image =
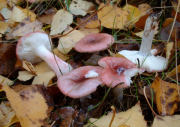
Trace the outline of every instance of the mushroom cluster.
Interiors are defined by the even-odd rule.
[[[103,84],[109,87],[114,87],[118,85],[120,88],[124,88],[130,86],[131,82],[131,78],[137,74],[146,71],[150,72],[159,71],[166,69],[167,65],[167,60],[160,56],[154,56],[151,52],[152,39],[157,25],[156,18],[155,16],[151,16],[147,19],[141,46],[140,51],[133,51],[123,50],[118,53],[126,57],[111,57],[107,56],[102,58],[98,61],[98,66],[85,66],[73,69],[71,65],[62,60],[51,52],[51,45],[50,40],[47,34],[42,32],[33,32],[26,35],[20,38],[17,45],[16,52],[19,59],[24,60],[30,61],[32,63],[36,63],[44,60],[55,73],[56,73],[58,81],[57,82],[58,87],[63,94],[70,97],[74,98],[78,98],[89,95],[96,90],[99,85]],[[105,33],[97,33],[95,34],[90,34],[86,36],[77,42],[74,48],[77,51],[81,53],[91,53],[101,51],[106,49],[111,46],[114,42],[114,38],[110,35]]]

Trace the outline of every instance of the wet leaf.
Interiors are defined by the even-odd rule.
[[[62,9],[58,11],[56,11],[58,12],[54,15],[53,20],[51,24],[51,30],[50,35],[54,35],[62,33],[67,27],[68,26],[73,22],[73,18],[72,14]]]
[[[98,14],[98,18],[101,22],[101,25],[107,28],[114,29],[124,29],[125,26],[128,20],[128,12],[114,5],[109,5],[111,4],[107,5],[101,4],[98,9],[99,9]]]
[[[173,115],[178,109],[178,104],[180,101],[179,95],[178,93],[178,89],[180,89],[180,86],[177,86],[177,84],[171,83],[164,81],[157,77],[152,84],[151,87],[155,93],[155,99],[157,106],[157,107],[159,114],[164,115]]]
[[[180,123],[180,115],[173,115],[175,116],[170,116],[158,117],[156,116],[153,122],[152,127],[179,127]]]
[[[16,61],[16,55],[15,51],[16,49],[16,45],[11,43],[0,43],[0,74],[7,75],[13,72]]]
[[[140,105],[139,103],[137,104],[133,107],[125,112],[122,112],[116,113],[113,121],[111,127],[128,126],[133,127],[146,127],[147,125],[142,114],[141,107],[140,109]],[[102,117],[98,119],[92,118],[90,119],[90,123],[85,126],[86,127],[92,127],[96,126],[101,127],[108,127],[110,122],[112,118],[113,113],[111,112],[109,113],[107,114],[109,115],[102,116]]]
[[[43,95],[43,91],[42,87],[34,86],[29,86],[25,87],[17,92],[10,88],[9,86],[5,85],[3,88],[10,103],[13,110],[15,111],[16,115],[18,118],[22,127],[38,127],[47,125],[47,123],[45,121],[48,115],[48,106],[46,102],[46,100]]]
[[[93,3],[89,1],[83,0],[72,0],[71,5],[70,3],[70,8],[69,8],[71,13],[74,15],[78,15],[85,16],[88,12],[89,11],[93,9],[95,7]]]
[[[0,126],[3,127],[8,127],[17,122],[18,122],[18,120],[16,116],[15,117],[15,113],[12,108],[11,108],[9,103],[7,102],[2,102],[0,105]]]

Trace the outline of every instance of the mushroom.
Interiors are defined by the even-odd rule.
[[[16,53],[19,59],[24,60],[26,60],[32,63],[36,63],[41,61],[41,59],[45,61],[56,74],[58,78],[60,76],[63,74],[67,73],[72,69],[71,65],[65,62],[58,57],[49,51],[51,51],[51,46],[49,38],[47,34],[42,32],[31,32],[33,33],[29,33],[19,39],[16,49]]]
[[[140,67],[144,69],[148,72],[159,72],[165,70],[167,67],[167,59],[163,57],[159,56],[155,56],[151,53],[152,41],[154,36],[154,32],[155,32],[158,26],[157,19],[158,19],[157,15],[151,15],[147,18],[142,40],[142,44],[141,42],[140,50],[138,51],[134,51],[124,50],[117,52],[120,54],[124,56],[128,59],[134,63],[138,65],[140,65]]]
[[[58,86],[62,93],[66,95],[67,96],[74,98],[79,98],[88,95],[96,90],[97,86],[101,84],[102,84],[102,82],[99,77],[100,73],[102,72],[102,68],[98,66],[82,66],[84,67],[80,67],[62,76],[61,77],[58,81]]]
[[[143,70],[136,67],[138,66],[127,59],[123,57],[104,57],[98,61],[98,64],[104,68],[101,74],[100,73],[100,77],[103,83],[109,87],[114,87],[119,84],[121,84],[120,87],[122,88],[130,86],[131,81],[131,77],[132,77],[138,73],[142,73],[143,71]]]
[[[90,34],[86,36],[77,42],[74,48],[77,51],[82,53],[86,53],[84,52],[88,53],[100,51],[107,49],[108,47],[114,43],[114,39],[111,35],[104,33],[92,33],[94,34]]]

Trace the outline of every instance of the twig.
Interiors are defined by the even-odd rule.
[[[111,127],[115,117],[116,111],[115,112],[115,107],[113,106],[111,106],[111,108],[113,112],[113,114],[111,120],[109,124],[109,127]]]

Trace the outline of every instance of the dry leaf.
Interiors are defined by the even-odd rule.
[[[179,127],[180,125],[180,115],[173,115],[175,116],[170,116],[158,117],[156,116],[153,122],[152,127]]]
[[[37,21],[31,22],[28,20],[24,20],[23,22],[18,25],[18,26],[14,28],[12,32],[7,36],[10,38],[14,38],[26,35],[28,33],[36,31],[43,31],[42,28],[43,24],[40,22],[36,20]]]
[[[46,118],[47,118],[48,110],[48,106],[46,102],[46,100],[43,95],[43,87],[41,86],[42,87],[35,85],[37,86],[28,86],[21,90],[17,92],[10,88],[9,86],[5,85],[3,88],[9,101],[19,120],[22,127],[37,127],[44,126]]]
[[[151,12],[152,12],[151,6],[149,4],[145,3],[138,5],[138,8],[142,15],[145,15],[150,13]]]
[[[168,26],[169,25],[173,22],[173,18],[166,18],[164,22],[163,23],[163,28]]]
[[[19,71],[18,74],[17,80],[18,79],[21,81],[25,81],[29,80],[35,76],[31,73],[27,71]]]
[[[140,107],[140,104],[139,103],[137,104],[133,107],[125,112],[116,113],[113,121],[111,127],[122,127],[124,125],[126,127],[128,126],[133,127],[146,127],[147,125],[144,119],[144,115],[143,117],[141,109]],[[92,122],[88,124],[84,127],[96,127],[94,126],[103,127],[109,127],[109,124],[112,118],[113,113],[111,112],[112,113],[108,113],[108,115],[102,116],[102,117],[98,119],[92,118],[90,118],[90,122]],[[94,124],[91,124],[92,123]]]
[[[3,19],[7,19],[6,20],[11,18],[11,10],[7,8],[4,8],[0,10],[1,15],[5,18]]]
[[[85,36],[81,31],[77,30],[73,30],[72,32],[67,35],[63,37],[61,37],[59,38],[59,42],[58,47],[57,47],[60,52],[64,54],[65,54],[69,53],[72,48],[74,47],[77,42]],[[64,34],[65,34],[72,30],[72,28],[69,28],[68,30],[63,33]]]
[[[8,26],[9,28],[8,23],[0,21],[0,32],[1,34],[5,34],[6,31],[7,33]]]
[[[11,20],[13,20],[15,22],[22,22],[25,18],[29,18],[31,22],[32,21],[35,21],[36,17],[36,15],[34,13],[27,9],[22,9],[21,7],[15,6],[14,6],[12,11]]]
[[[101,4],[98,9],[99,9],[98,14],[98,18],[101,22],[101,25],[107,28],[114,29],[124,29],[125,26],[128,20],[128,14],[129,16],[128,12],[123,10],[124,9],[118,8],[118,7],[114,5],[115,6],[108,4],[110,5],[107,5]]]
[[[82,29],[84,27],[85,28],[94,29],[95,28],[99,28],[100,27],[100,23],[98,19],[97,15],[91,16],[93,15],[89,15],[87,16],[82,18],[78,18],[78,23]]]
[[[172,55],[173,47],[174,47],[174,43],[172,42],[168,42],[166,45],[166,59],[169,60],[171,55]]]
[[[70,9],[69,7],[71,13],[75,15],[78,15],[85,16],[88,12],[89,11],[95,7],[95,5],[91,2],[84,0],[72,0],[72,1],[70,5]]]
[[[180,89],[180,86],[177,86],[177,84],[171,83],[164,81],[157,77],[152,84],[151,87],[155,93],[155,99],[157,106],[157,107],[159,114],[164,115],[170,115],[174,114],[174,112],[178,110],[178,104],[180,101],[179,95],[178,93],[178,89]]]
[[[13,83],[13,81],[1,75],[0,76],[0,84],[3,85],[12,85]]]
[[[0,11],[2,8],[6,8],[7,6],[7,0],[0,0]]]
[[[0,126],[3,127],[8,127],[17,122],[18,122],[18,120],[16,116],[15,117],[15,113],[10,106],[11,105],[7,102],[2,102],[0,105]]]
[[[178,72],[176,72],[176,68],[176,67],[167,74],[167,77],[172,77],[176,76],[176,73],[180,74],[178,73],[180,73],[180,64],[179,66],[178,64],[177,69]],[[179,80],[180,80],[180,79],[179,78]]]
[[[33,76],[34,78],[34,79],[32,83],[33,85],[36,84],[40,84],[46,86],[48,85],[50,81],[55,75],[55,74],[49,67],[45,62],[38,63],[37,65],[33,66],[31,63],[27,62],[23,64],[23,67],[28,71],[19,72],[18,79],[21,81],[26,81],[32,78]]]
[[[67,55],[63,54],[56,48],[53,49],[54,54],[64,61],[68,60],[69,58]]]
[[[51,26],[51,30],[50,35],[54,35],[62,33],[67,27],[69,25],[73,22],[73,18],[72,14],[62,9],[58,11],[57,12],[54,16],[53,19]]]
[[[80,29],[81,32],[86,35],[93,33],[99,33],[101,31],[98,29]]]

